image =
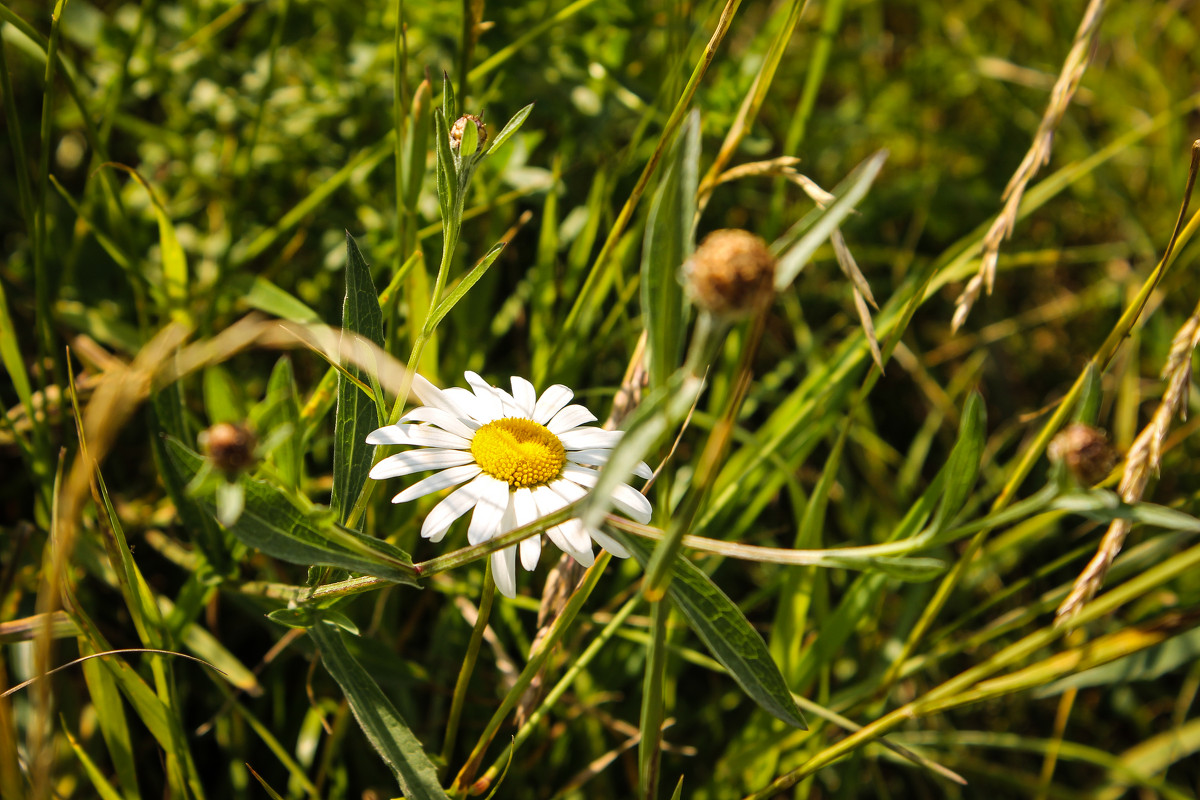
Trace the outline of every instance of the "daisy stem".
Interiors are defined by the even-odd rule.
[[[466,694],[488,623],[495,595],[495,586],[489,558],[487,564],[482,595],[474,627],[457,680],[454,692],[442,750],[443,772],[448,768],[453,752]]]
[[[504,720],[513,709],[565,633],[573,624],[584,603],[596,587],[611,557],[605,550],[596,559],[594,564],[586,572],[583,580],[569,599],[561,614],[555,622],[541,649],[532,656],[481,735],[469,758],[455,779],[450,793],[460,796],[464,795],[473,782],[487,749]]]

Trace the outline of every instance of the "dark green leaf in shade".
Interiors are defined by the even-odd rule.
[[[674,561],[674,578],[668,586],[668,595],[709,650],[751,698],[766,711],[782,721],[805,730],[807,726],[781,674],[760,634],[754,629],[736,604],[703,572],[682,555]],[[609,528],[644,567],[650,559],[651,549],[645,540]]]
[[[373,447],[365,442],[368,433],[380,426],[376,401],[343,376],[339,375],[335,431],[331,506],[340,523],[346,523],[352,507],[366,481],[372,462]],[[343,308],[343,336],[355,334],[379,346],[383,344],[382,315],[377,295],[368,266],[353,238],[347,233],[346,293]],[[367,383],[371,377],[354,364],[347,364],[347,370]]]
[[[436,769],[420,742],[372,677],[352,656],[343,642],[341,630],[334,623],[318,622],[308,632],[321,651],[322,663],[341,688],[357,721],[372,745],[392,770],[408,800],[449,800],[438,780]]]
[[[322,519],[297,506],[285,492],[267,483],[242,475],[237,478],[245,493],[245,508],[235,523],[228,529],[242,542],[276,558],[296,564],[333,566],[395,582],[418,585],[409,555],[392,545]],[[171,460],[186,485],[204,464],[201,456],[172,438],[165,443]],[[200,499],[210,513],[215,515],[216,505],[212,496]]]

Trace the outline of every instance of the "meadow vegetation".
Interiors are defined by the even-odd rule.
[[[1193,188],[1200,115],[1200,16],[1194,3],[826,0],[431,2],[0,0],[0,794],[5,798],[586,798],[1189,798],[1200,792],[1200,552],[1191,365],[1200,322]],[[562,383],[607,426],[626,430],[588,496],[536,522],[470,547],[465,519],[437,543],[421,538],[422,523],[445,493],[389,504],[415,478],[368,479],[372,464],[403,449],[366,442],[433,385],[462,388],[468,371],[507,391],[515,374],[542,392]],[[515,599],[496,592],[489,555],[576,515],[632,557],[601,553],[586,571],[546,542],[536,571],[517,570]],[[738,295],[727,276],[709,285],[696,246],[720,229],[745,229],[771,247],[767,276]],[[631,521],[609,502],[643,459],[654,471],[649,525]]]

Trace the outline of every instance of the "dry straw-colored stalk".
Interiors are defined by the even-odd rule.
[[[1134,503],[1142,499],[1151,474],[1157,474],[1161,463],[1162,446],[1168,433],[1171,420],[1177,413],[1182,417],[1186,415],[1188,387],[1190,383],[1193,350],[1200,344],[1200,303],[1176,334],[1162,376],[1167,382],[1166,391],[1149,424],[1141,431],[1129,451],[1119,487],[1119,494],[1126,503]],[[1101,541],[1098,551],[1076,580],[1069,595],[1058,608],[1057,619],[1063,621],[1073,617],[1098,591],[1110,566],[1120,550],[1131,526],[1128,519],[1117,519],[1112,522]]]
[[[957,300],[951,328],[956,332],[966,320],[982,289],[990,295],[993,289],[1000,245],[1012,234],[1017,219],[1020,203],[1027,186],[1042,166],[1049,162],[1054,135],[1086,71],[1105,5],[1104,0],[1091,0],[1085,10],[1070,50],[1052,90],[1050,100],[1028,151],[1010,180],[1002,196],[1005,205],[984,238],[979,271],[971,279]]]

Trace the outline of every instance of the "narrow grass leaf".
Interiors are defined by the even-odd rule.
[[[1099,522],[1108,523],[1120,519],[1170,530],[1200,532],[1200,519],[1181,511],[1150,503],[1141,502],[1134,504],[1124,503],[1116,493],[1106,490],[1095,489],[1085,492],[1075,492],[1058,497],[1050,505],[1051,509],[1066,510]]]
[[[679,363],[685,329],[683,317],[684,299],[679,277],[680,268],[692,252],[700,151],[699,112],[693,110],[682,127],[649,210],[642,252],[641,275],[641,303],[647,337],[649,385],[652,389],[665,385]]]
[[[81,745],[65,724],[62,729],[77,759],[83,767],[98,796],[102,800],[126,800],[107,779],[104,774]]]
[[[110,670],[105,668],[98,659],[89,659],[80,665],[87,686],[89,699],[96,712],[96,719],[118,782],[128,800],[140,800],[140,794],[130,732],[125,710],[116,681]]]
[[[320,521],[299,507],[281,490],[269,484],[244,475],[237,478],[245,493],[245,510],[229,530],[244,543],[276,558],[296,564],[333,566],[400,583],[418,585],[411,560],[402,550],[387,543],[334,524]],[[204,464],[201,457],[174,439],[167,439],[168,453],[184,479],[189,482]],[[216,512],[215,502],[209,497],[201,501],[211,514]]]
[[[340,523],[346,524],[353,504],[365,484],[371,465],[374,447],[366,443],[367,434],[381,425],[376,398],[370,397],[343,376],[339,375],[335,429],[331,506]],[[346,293],[343,308],[342,331],[355,334],[379,346],[383,346],[382,313],[370,270],[353,238],[347,233]],[[370,374],[349,362],[345,368],[356,377],[370,379]]]
[[[957,440],[944,469],[944,491],[932,524],[933,531],[940,531],[949,524],[960,511],[976,482],[986,438],[986,411],[981,395],[973,391],[969,395],[961,417]]]
[[[702,571],[685,557],[674,560],[674,578],[668,586],[668,594],[712,654],[728,671],[751,699],[773,716],[791,725],[807,730],[805,722],[762,637],[751,625],[737,605]],[[644,567],[649,562],[651,550],[644,540],[610,529]]]
[[[865,196],[887,157],[887,151],[880,150],[856,167],[845,180],[834,189],[833,194],[836,199],[821,213],[798,241],[779,257],[775,285],[777,290],[782,291],[791,284],[816,251],[851,212],[856,204]]]
[[[308,631],[321,652],[323,664],[342,689],[353,713],[370,742],[394,773],[408,800],[449,800],[437,779],[437,771],[420,742],[372,677],[353,657],[343,643],[341,630],[332,624],[319,622]]]
[[[1195,664],[1200,660],[1200,628],[1194,628],[1160,644],[1118,659],[1102,666],[1067,676],[1034,691],[1034,696],[1041,698],[1055,696],[1069,689],[1079,689],[1097,686],[1123,686],[1136,681],[1154,680],[1183,667]]]

